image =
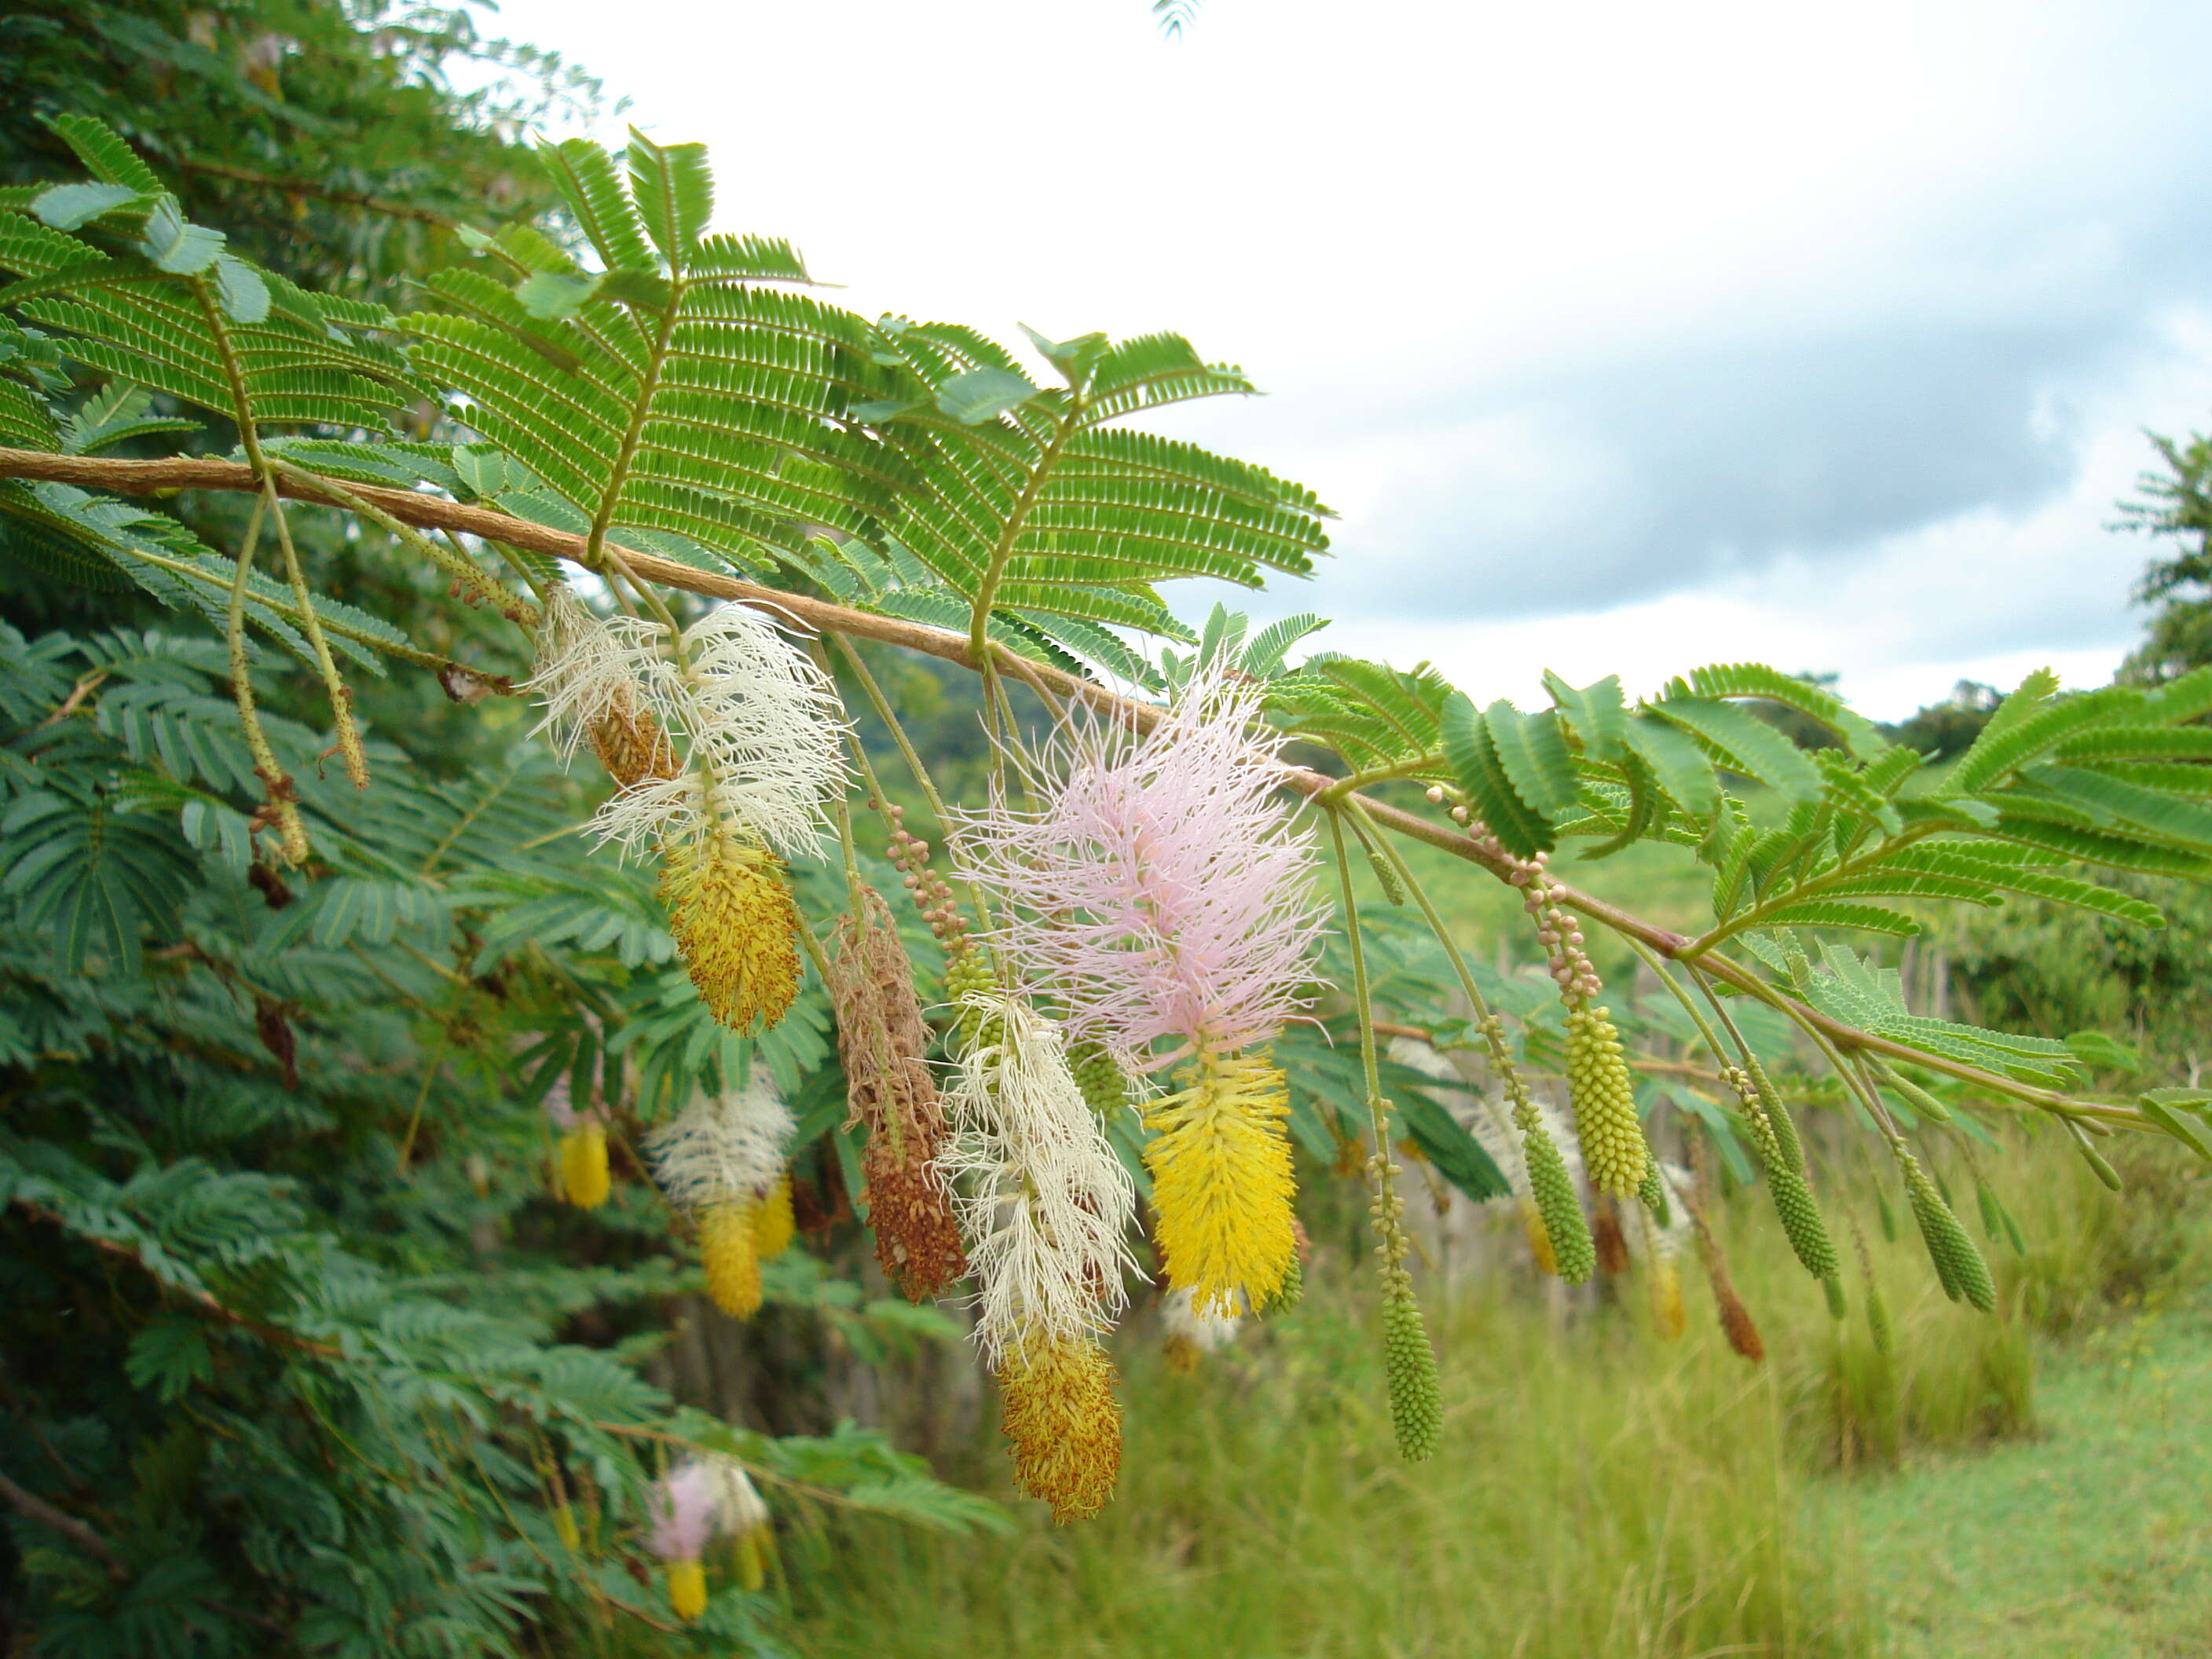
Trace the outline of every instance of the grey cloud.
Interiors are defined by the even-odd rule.
[[[1632,603],[1802,556],[1820,559],[1982,508],[2022,514],[2065,491],[2077,473],[2080,408],[2155,349],[2159,317],[2174,304],[2212,296],[2212,226],[2173,209],[2169,179],[2144,178],[2118,217],[2097,223],[2124,251],[2100,272],[2036,295],[1992,297],[1987,318],[1915,314],[1911,302],[1842,325],[1809,302],[1801,327],[1778,335],[1769,313],[1755,342],[1715,326],[1594,364],[1399,406],[1387,424],[1411,434],[1462,428],[1473,433],[1462,475],[1437,472],[1401,489],[1388,505],[1343,526],[1344,562],[1289,601],[1354,614],[1529,615]],[[1586,485],[1547,494],[1547,510],[1529,512],[1524,486],[1486,467],[1480,432],[1516,426],[1555,435],[1590,469]],[[1983,252],[2018,246],[2022,264],[2053,228],[2029,212],[1998,210]],[[1869,270],[1911,270],[1912,252],[1869,252]],[[2195,149],[2212,161],[2212,130]]]
[[[2076,464],[2069,404],[2119,356],[2131,329],[2075,325],[1966,331],[1918,326],[1833,333],[1769,345],[1698,341],[1462,409],[1462,420],[1529,418],[1542,430],[1571,433],[1596,468],[1587,489],[1565,492],[1554,515],[1500,532],[1486,499],[1495,483],[1433,489],[1365,524],[1346,526],[1361,576],[1326,573],[1319,585],[1346,608],[1513,615],[1557,610],[1569,582],[1575,608],[1632,603],[1796,555],[1829,555],[1979,507],[2023,512],[2066,489]]]

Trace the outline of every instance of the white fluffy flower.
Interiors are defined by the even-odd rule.
[[[757,1073],[746,1087],[712,1097],[701,1096],[672,1121],[651,1133],[644,1142],[656,1180],[671,1203],[680,1209],[699,1211],[712,1205],[754,1200],[764,1196],[781,1177],[795,1125],[790,1113],[770,1083]]]
[[[1188,1287],[1171,1291],[1163,1302],[1161,1312],[1164,1332],[1169,1340],[1187,1341],[1200,1353],[1212,1353],[1235,1340],[1243,1322],[1245,1299],[1242,1291],[1237,1292],[1234,1311],[1200,1311],[1195,1305],[1194,1291]]]
[[[552,730],[565,757],[572,758],[593,724],[611,715],[633,715],[643,698],[639,654],[564,586],[555,590],[545,605],[537,638],[537,670],[522,689],[537,694],[544,714],[537,731]]]
[[[769,1523],[769,1508],[743,1467],[732,1458],[709,1451],[702,1456],[713,1484],[717,1515],[722,1529],[738,1537]]]
[[[954,1206],[978,1285],[976,1340],[994,1367],[1027,1337],[1076,1338],[1103,1332],[1127,1301],[1122,1276],[1135,1267],[1125,1240],[1135,1209],[1133,1187],[1072,1075],[1060,1030],[1020,1000],[996,988],[966,1000],[981,1018],[985,1036],[964,1056],[948,1097],[952,1131],[939,1157],[939,1169],[954,1185]]]
[[[620,616],[603,624],[633,670],[646,708],[677,743],[684,763],[681,776],[645,781],[617,794],[592,820],[595,832],[634,851],[669,838],[727,828],[790,859],[817,852],[824,826],[823,803],[845,786],[843,709],[830,679],[771,623],[746,607],[725,604],[692,624],[676,641],[656,622]]]

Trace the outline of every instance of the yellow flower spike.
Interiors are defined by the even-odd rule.
[[[742,1033],[774,1025],[782,1018],[798,993],[799,968],[794,938],[799,918],[780,860],[764,849],[744,845],[726,834],[713,834],[697,840],[670,842],[665,848],[659,895],[671,919],[671,928],[699,994],[719,1022]]]
[[[1534,1263],[1540,1272],[1548,1276],[1559,1277],[1559,1266],[1550,1234],[1534,1200],[1523,1196],[1518,1205],[1528,1243]]]
[[[611,1189],[605,1126],[588,1119],[560,1138],[557,1152],[566,1201],[579,1208],[592,1209],[606,1203]]]
[[[1115,1368],[1095,1338],[1055,1337],[1036,1334],[1009,1355],[998,1373],[1002,1398],[1002,1429],[1012,1445],[1018,1488],[1049,1504],[1056,1523],[1091,1517],[1108,1502],[1118,1481],[1121,1451],[1121,1419],[1115,1394]]]
[[[699,1212],[699,1243],[710,1297],[719,1309],[738,1319],[750,1318],[762,1304],[763,1289],[757,1237],[758,1200],[715,1202]]]
[[[666,1566],[666,1581],[671,1609],[678,1618],[688,1622],[696,1620],[706,1610],[708,1597],[704,1565],[696,1559],[671,1562]]]
[[[1295,1254],[1292,1158],[1284,1122],[1288,1111],[1285,1080],[1264,1052],[1245,1056],[1203,1055],[1193,1085],[1155,1103],[1144,1116],[1154,1136],[1143,1154],[1154,1182],[1155,1234],[1171,1287],[1190,1290],[1199,1312],[1240,1312],[1235,1294],[1242,1289],[1256,1306],[1276,1297]]]
[[[796,1232],[791,1173],[787,1169],[766,1196],[755,1206],[753,1220],[755,1250],[759,1261],[771,1261],[781,1254],[791,1245]]]

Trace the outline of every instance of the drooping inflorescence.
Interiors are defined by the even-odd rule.
[[[717,1538],[728,1538],[734,1544],[740,1583],[752,1591],[761,1588],[764,1555],[773,1547],[769,1510],[744,1469],[732,1459],[708,1452],[672,1470],[650,1489],[648,1547],[664,1563],[672,1612],[688,1623],[704,1613],[708,1600],[705,1558],[708,1545]]]
[[[608,1200],[611,1188],[605,1121],[596,1109],[576,1109],[572,1103],[570,1079],[565,1073],[554,1079],[546,1095],[543,1107],[556,1135],[556,1158],[562,1196],[570,1205],[586,1209],[598,1207]]]
[[[1387,1389],[1395,1435],[1402,1458],[1419,1462],[1432,1455],[1440,1437],[1443,1417],[1441,1385],[1431,1341],[1404,1262],[1410,1248],[1402,1226],[1403,1203],[1395,1185],[1401,1170],[1379,1151],[1368,1160],[1368,1171],[1375,1189],[1370,1207],[1382,1278],[1381,1318]]]
[[[1608,1009],[1594,1002],[1603,988],[1578,923],[1553,892],[1545,852],[1524,859],[1514,856],[1489,829],[1461,805],[1450,811],[1486,858],[1506,868],[1508,882],[1522,890],[1524,911],[1537,926],[1537,939],[1546,952],[1547,970],[1567,1010],[1567,1070],[1570,1096],[1588,1176],[1594,1190],[1618,1199],[1632,1196],[1643,1186],[1651,1158],[1634,1102],[1633,1083]],[[1442,803],[1444,792],[1432,788],[1431,799]]]
[[[787,1158],[793,1126],[789,1112],[766,1079],[757,1075],[748,1085],[714,1097],[701,1096],[678,1116],[645,1141],[656,1180],[672,1205],[694,1218],[710,1295],[719,1309],[738,1318],[750,1317],[762,1302],[761,1261],[790,1242]]]
[[[1263,1048],[1297,1008],[1321,917],[1310,882],[1314,845],[1274,793],[1280,777],[1279,740],[1262,733],[1253,690],[1217,673],[1194,678],[1146,735],[1087,719],[1072,723],[1026,781],[1040,807],[1018,811],[1001,799],[956,830],[963,875],[997,898],[1001,915],[988,939],[1029,987],[1064,1007],[1070,1034],[1137,1073],[1173,1072],[1176,1086],[1145,1107],[1158,1242],[1170,1285],[1194,1290],[1202,1307],[1229,1308],[1240,1290],[1257,1306],[1279,1293],[1292,1255],[1292,1180],[1283,1081]]]
[[[1243,1311],[1212,1312],[1200,1310],[1191,1289],[1170,1290],[1161,1304],[1164,1353],[1170,1370],[1185,1375],[1196,1368],[1203,1358],[1232,1343],[1243,1325]]]
[[[866,1124],[869,1138],[861,1157],[870,1223],[883,1271],[914,1301],[926,1300],[966,1273],[967,1264],[939,1154],[946,1130],[945,1112],[927,1055],[929,1039],[904,947],[881,896],[862,886],[856,910],[843,919],[827,974],[850,1109],[848,1121]]]
[[[1125,1274],[1135,1268],[1126,1240],[1134,1206],[1133,1188],[1070,1072],[1063,1032],[1018,996],[993,988],[965,997],[969,1038],[949,1097],[951,1132],[939,1157],[976,1285],[975,1340],[997,1373],[1018,1480],[1023,1490],[1049,1503],[1058,1521],[1088,1516],[1103,1506],[1118,1480],[1121,1425],[1113,1390],[1115,1371],[1098,1340],[1126,1303]]]
[[[599,619],[572,599],[548,608],[538,671],[530,684],[570,750],[588,740],[621,787],[592,820],[592,832],[633,854],[655,850],[662,861],[660,891],[675,938],[702,1000],[720,1022],[739,1031],[776,1023],[796,994],[799,970],[793,938],[799,921],[781,860],[818,849],[823,801],[844,783],[842,706],[826,674],[762,617],[741,605],[723,605],[679,631],[648,619],[625,616]]]
[[[1759,1090],[1757,1079],[1746,1066],[1724,1066],[1723,1077],[1735,1092],[1766,1175],[1771,1200],[1795,1254],[1808,1273],[1826,1284],[1838,1276],[1838,1258],[1822,1216],[1805,1176],[1801,1158],[1793,1160],[1786,1152],[1778,1121],[1767,1104],[1771,1090]]]

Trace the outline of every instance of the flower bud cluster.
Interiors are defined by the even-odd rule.
[[[1466,805],[1453,805],[1449,812],[1454,822],[1461,825],[1486,861],[1505,865],[1508,882],[1522,891],[1524,910],[1537,925],[1537,936],[1547,956],[1547,969],[1564,1000],[1572,1006],[1601,993],[1603,984],[1584,948],[1585,940],[1576,919],[1559,902],[1546,868],[1549,854],[1541,851],[1525,860],[1511,854],[1482,821],[1474,817]],[[1439,786],[1427,791],[1431,804],[1442,805],[1447,798]]]
[[[930,866],[931,844],[911,835],[903,825],[904,807],[895,804],[885,807],[872,797],[868,803],[870,810],[883,812],[890,824],[889,855],[932,933],[950,954],[957,954],[968,925],[957,908],[951,890],[941,874]]]

